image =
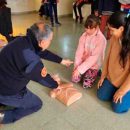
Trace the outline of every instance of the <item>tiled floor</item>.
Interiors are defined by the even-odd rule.
[[[83,97],[80,100],[68,107],[67,107],[60,102],[56,100],[49,97],[49,93],[50,89],[31,81],[28,85],[29,90],[30,89],[41,98],[44,104],[41,110],[38,112],[22,119],[13,124],[4,125],[0,130],[130,130],[130,112],[123,114],[119,115],[114,113],[111,109],[110,103],[104,102],[99,101],[96,96],[96,85],[91,89],[83,89],[80,84],[75,84],[76,88],[83,93]],[[65,58],[69,58],[73,60],[79,37],[83,31],[83,25],[75,24],[71,17],[67,17],[65,18],[60,18],[60,22],[62,23],[62,26],[58,28],[54,27],[54,38],[50,50]],[[13,16],[14,35],[21,33],[25,33],[26,28],[39,19],[38,14],[30,14],[26,15],[21,15],[17,16],[17,15]],[[66,68],[63,66],[46,61],[43,61],[51,74],[59,74],[63,81],[70,82],[71,80],[71,74],[73,66]]]

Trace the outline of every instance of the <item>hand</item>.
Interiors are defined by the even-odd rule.
[[[113,102],[117,103],[119,103],[117,102],[122,103],[122,99],[125,94],[124,91],[123,91],[120,89],[118,89],[115,93],[113,97]]]
[[[68,59],[63,59],[61,63],[61,64],[67,66],[65,67],[69,67],[72,63],[73,65],[73,61],[72,61]]]
[[[54,75],[50,76],[58,83],[58,86],[61,82],[61,81],[58,75]]]
[[[41,76],[43,77],[46,77],[47,73],[47,71],[45,67],[44,66],[41,72]]]
[[[79,71],[78,70],[74,70],[73,74],[73,78],[76,79],[78,79],[80,75]]]
[[[50,96],[53,98],[57,98],[55,97],[60,93],[61,89],[59,85],[58,87],[54,89],[50,92]]]
[[[101,87],[103,82],[104,82],[104,78],[101,78],[98,83],[98,89]]]

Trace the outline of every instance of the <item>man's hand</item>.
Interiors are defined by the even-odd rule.
[[[54,75],[50,76],[58,83],[58,86],[61,82],[61,81],[58,75]]]
[[[47,73],[47,71],[45,67],[43,67],[43,69],[41,71],[41,75],[42,77],[46,77]]]
[[[72,63],[73,65],[73,61],[72,61],[68,59],[63,59],[61,62],[61,64],[67,66],[65,67],[69,67]]]

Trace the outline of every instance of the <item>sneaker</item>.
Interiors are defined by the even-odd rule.
[[[76,24],[78,22],[79,16],[77,16],[75,20]]]
[[[54,23],[51,23],[51,26],[54,27]]]
[[[61,23],[60,22],[56,22],[55,25],[57,26],[61,26]]]
[[[80,18],[80,23],[84,22],[83,21],[83,17]]]

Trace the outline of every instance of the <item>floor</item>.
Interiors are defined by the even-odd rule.
[[[71,106],[67,107],[56,99],[52,99],[49,95],[50,89],[32,81],[28,84],[28,88],[40,97],[44,104],[41,110],[16,122],[12,124],[6,125],[0,128],[0,130],[130,130],[130,112],[123,114],[117,114],[112,111],[110,102],[102,102],[97,99],[96,94],[96,82],[92,89],[83,89],[81,83],[73,85],[83,94],[82,98],[73,104]],[[73,60],[75,52],[78,42],[80,36],[84,30],[83,28],[83,24],[76,24],[71,17],[64,17],[59,19],[62,24],[62,27],[54,27],[54,37],[51,45],[49,49],[59,55],[65,58],[69,58]],[[34,13],[35,14],[14,15],[13,18],[14,35],[18,35],[20,33],[25,34],[27,28],[33,23],[39,19],[38,15]],[[58,74],[64,82],[71,82],[71,76],[73,65],[69,68],[64,67],[64,66],[46,61],[43,61],[48,70],[52,74]],[[48,23],[48,21],[44,21]]]

